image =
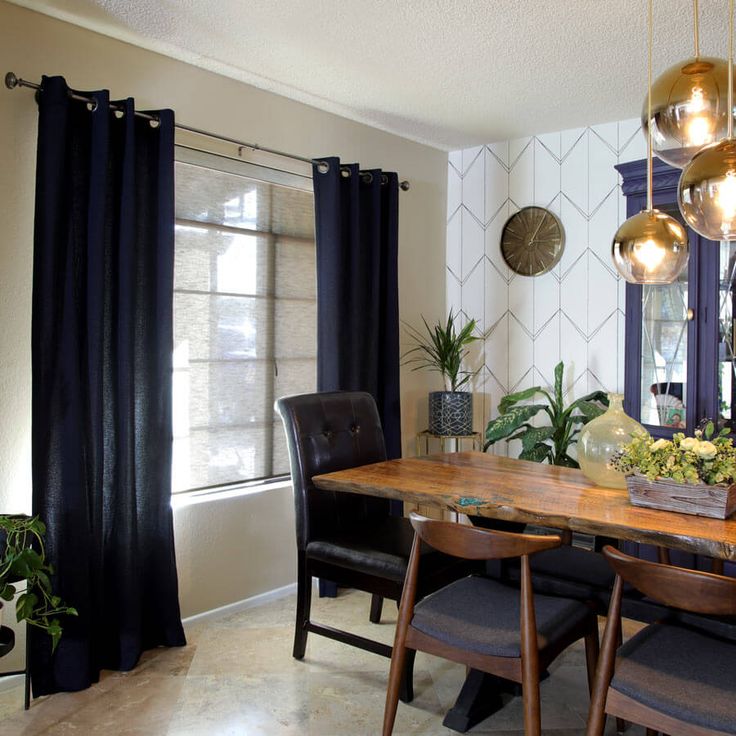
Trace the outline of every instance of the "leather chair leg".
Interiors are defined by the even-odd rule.
[[[416,654],[416,650],[410,649],[406,649],[404,665],[399,694],[399,699],[404,703],[410,703],[413,699],[414,695],[413,688],[413,677],[414,663]]]
[[[293,653],[294,659],[303,659],[305,652],[308,633],[307,626],[310,616],[312,587],[312,576],[308,574],[306,556],[303,551],[298,551],[297,601]]]
[[[376,624],[380,623],[381,616],[383,603],[383,597],[377,594],[372,594],[371,603],[370,614],[369,618],[370,622]]]

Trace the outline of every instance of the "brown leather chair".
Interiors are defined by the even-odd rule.
[[[710,616],[736,616],[736,579],[638,559],[607,546],[603,552],[615,572],[616,576],[590,710],[587,731],[588,736],[603,735],[607,713],[644,726],[648,731],[687,736],[722,736],[736,733],[736,642],[716,635],[696,617],[685,620],[678,613],[685,612]],[[671,609],[671,614],[643,629],[622,645],[618,646],[618,628],[620,624],[623,587],[626,582],[651,599]]]
[[[366,591],[374,595],[370,620],[376,622],[380,614],[380,599],[400,600],[414,533],[407,518],[390,515],[389,500],[364,495],[323,491],[312,484],[312,476],[386,460],[383,432],[375,402],[370,394],[362,392],[325,392],[286,397],[277,400],[276,407],[283,421],[288,445],[295,504],[298,565],[296,621],[293,654],[297,660],[304,657],[308,633],[319,634],[387,657],[391,657],[392,648],[376,641],[314,622],[310,618],[312,578],[317,577],[333,581],[342,586]],[[425,571],[418,583],[421,593],[429,592],[466,573],[466,568],[447,556],[425,548]],[[402,699],[411,699],[410,676]]]
[[[416,533],[399,612],[384,717],[383,736],[390,736],[393,730],[406,654],[424,651],[521,684],[524,702],[524,723],[526,736],[538,736],[541,732],[539,688],[540,673],[568,646],[581,638],[585,638],[589,683],[592,684],[598,653],[597,617],[592,606],[574,600],[533,594],[529,555],[558,547],[561,543],[560,536],[538,536],[481,529],[449,522],[433,521],[412,513],[411,522]],[[450,584],[417,602],[417,583],[421,566],[419,550],[422,543],[446,554],[469,560],[521,558],[521,590],[484,576],[471,575]]]

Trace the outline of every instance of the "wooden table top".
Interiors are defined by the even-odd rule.
[[[633,506],[629,503],[627,491],[600,487],[591,484],[579,470],[501,457],[479,452],[461,452],[392,460],[314,477],[313,482],[320,489],[361,493],[404,501],[444,506],[463,513],[536,524],[681,549],[723,559],[736,561],[736,516],[721,520]]]

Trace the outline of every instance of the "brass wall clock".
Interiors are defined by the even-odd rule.
[[[527,276],[536,276],[546,273],[558,263],[564,250],[564,231],[560,220],[550,211],[541,207],[529,206],[521,209],[509,218],[503,228],[501,239],[501,252],[506,263],[514,272]]]

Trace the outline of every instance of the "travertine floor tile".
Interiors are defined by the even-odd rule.
[[[187,647],[153,650],[144,654],[138,667],[130,673],[103,673],[100,683],[80,693],[63,693],[35,700],[29,712],[22,711],[22,686],[0,692],[0,735],[5,736],[98,736],[288,736],[295,734],[314,736],[373,736],[381,730],[389,664],[385,658],[310,634],[305,658],[298,662],[291,657],[295,595],[218,619],[201,620],[187,626]],[[419,652],[415,666],[415,700],[410,704],[399,704],[394,736],[445,736],[455,733],[441,726],[444,715],[454,703],[466,675],[464,667]],[[579,643],[560,658],[541,687],[543,731],[551,736],[583,735],[588,704],[583,646]],[[394,603],[386,601],[380,626],[368,623],[369,595],[342,590],[337,599],[313,599],[313,619],[392,644],[397,611]],[[521,699],[517,698],[470,732],[498,736],[522,736],[523,730]],[[624,636],[631,636],[641,626],[627,623]],[[644,730],[630,727],[626,736],[642,736]],[[608,723],[607,734],[615,734],[613,723]]]

